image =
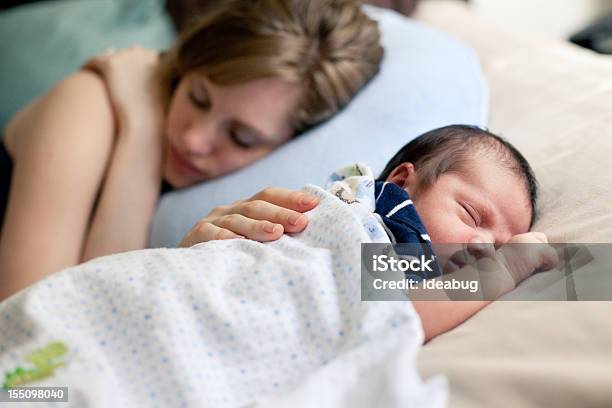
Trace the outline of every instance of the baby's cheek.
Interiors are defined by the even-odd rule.
[[[446,242],[442,239],[445,237],[445,229],[443,225],[443,220],[439,217],[431,216],[429,213],[421,214],[421,218],[428,233],[432,242]]]
[[[422,218],[431,240],[435,243],[465,243],[469,242],[469,235],[467,230],[466,232],[465,224],[453,217],[444,214],[440,214],[437,216],[432,217],[428,216]]]
[[[465,233],[462,229],[463,222],[459,220],[457,215],[453,212],[452,207],[446,198],[433,194],[427,194],[424,196],[419,197],[414,200],[415,207],[427,231],[430,238],[433,243],[454,243],[469,242],[464,240]]]

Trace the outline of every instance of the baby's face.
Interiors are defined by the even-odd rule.
[[[483,243],[502,244],[508,241],[513,235],[528,232],[531,216],[531,207],[529,197],[522,180],[515,174],[484,155],[467,164],[465,169],[458,173],[445,173],[427,189],[417,189],[418,171],[405,178],[394,170],[388,180],[400,185],[409,193],[433,243]],[[409,162],[404,164],[400,166],[412,166]]]

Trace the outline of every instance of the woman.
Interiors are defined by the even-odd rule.
[[[146,247],[149,226],[163,179],[171,188],[180,188],[223,175],[252,163],[302,131],[330,117],[349,102],[356,92],[377,72],[382,53],[377,25],[364,15],[356,2],[343,0],[228,1],[198,21],[181,35],[177,45],[160,59],[157,54],[138,48],[99,56],[18,113],[7,125],[4,142],[6,168],[13,172],[0,240],[0,299],[57,270],[102,255]],[[277,203],[280,194],[267,192],[263,197]],[[293,193],[282,190],[281,201]]]

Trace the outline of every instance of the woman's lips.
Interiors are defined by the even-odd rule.
[[[183,158],[179,152],[171,145],[169,145],[169,155],[174,167],[183,173],[192,176],[196,176],[201,177],[205,174],[201,170],[196,167],[187,160]]]

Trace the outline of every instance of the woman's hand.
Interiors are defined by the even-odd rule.
[[[188,232],[179,245],[181,247],[189,247],[199,243],[214,240],[238,238],[246,238],[262,242],[278,240],[286,232],[300,232],[308,225],[307,217],[302,213],[312,209],[318,205],[318,198],[302,192],[280,188],[266,188],[249,199],[237,201],[230,205],[218,207],[212,210],[209,215],[202,219]]]
[[[105,80],[120,128],[117,134],[127,134],[136,136],[157,133],[163,125],[163,110],[158,73],[159,61],[159,52],[139,47],[138,45],[115,52],[111,49],[90,59],[83,67],[97,73]]]

